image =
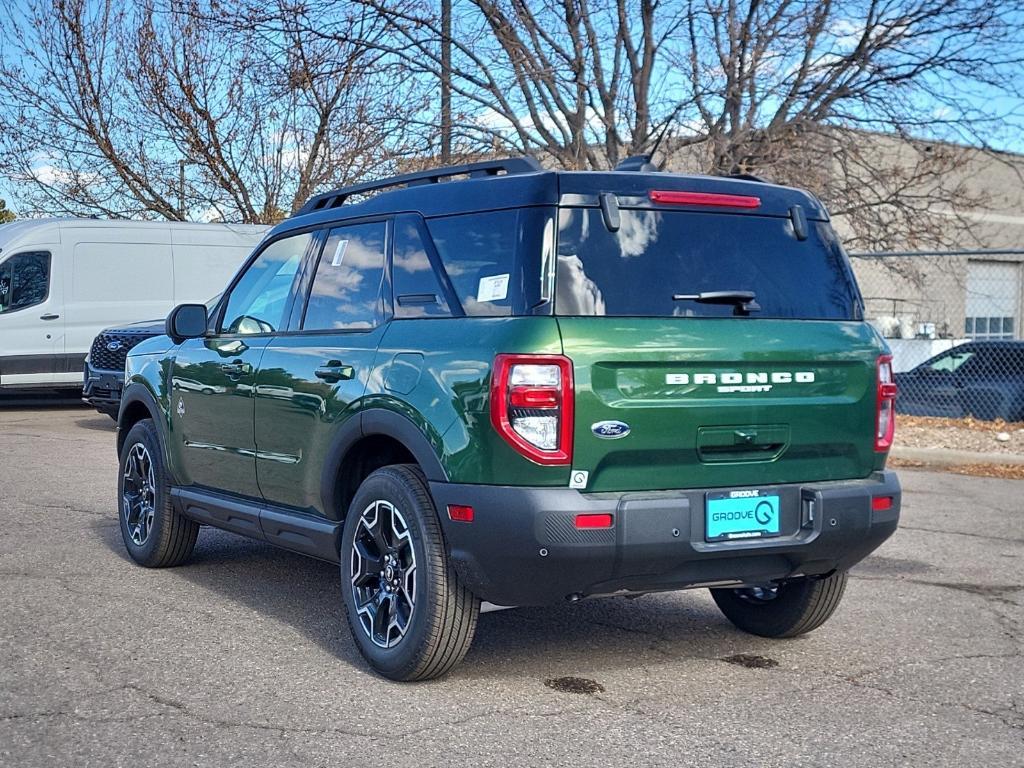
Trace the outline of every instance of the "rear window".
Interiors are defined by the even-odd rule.
[[[858,295],[845,256],[830,225],[809,220],[809,238],[798,241],[788,218],[712,213],[669,212],[658,210],[620,210],[621,224],[617,232],[608,232],[599,209],[566,208],[560,209],[555,312],[560,315],[726,317],[734,315],[734,305],[674,300],[673,296],[725,291],[753,291],[760,309],[752,312],[751,318],[854,319],[860,316]]]

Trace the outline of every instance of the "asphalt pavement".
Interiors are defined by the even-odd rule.
[[[124,552],[117,523],[114,430],[111,420],[85,409],[51,406],[0,408],[0,766],[294,766],[398,765],[717,766],[1024,766],[1024,482],[905,470],[902,527],[878,552],[854,569],[842,606],[825,626],[801,639],[773,641],[740,634],[721,616],[705,590],[490,613],[482,616],[473,648],[459,668],[442,680],[412,685],[387,682],[368,671],[347,632],[335,567],[222,532],[203,529],[193,561],[177,569],[145,570],[132,564]]]

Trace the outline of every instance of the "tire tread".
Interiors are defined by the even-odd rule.
[[[824,578],[803,580],[782,585],[780,595],[773,600],[762,603],[751,603],[736,594],[736,590],[727,588],[711,589],[712,597],[728,619],[741,630],[760,636],[776,638],[792,638],[815,630],[827,621],[837,608],[844,593],[847,582],[847,572],[836,572]]]
[[[479,600],[462,585],[446,551],[442,529],[424,475],[417,465],[404,464],[388,466],[375,471],[364,483],[373,478],[386,480],[409,492],[415,502],[418,521],[423,530],[423,545],[427,555],[425,565],[428,590],[437,602],[436,610],[428,612],[429,622],[425,628],[417,651],[405,665],[396,669],[384,669],[367,656],[378,671],[393,679],[404,681],[416,681],[432,679],[446,674],[466,655],[472,642],[479,614]],[[350,628],[362,648],[362,629],[349,613],[348,617]]]
[[[160,501],[156,514],[163,519],[158,527],[159,539],[148,553],[137,551],[125,535],[125,543],[133,560],[144,567],[158,568],[173,567],[183,564],[191,555],[200,529],[200,525],[178,513],[174,508],[170,497],[171,481],[165,464],[160,437],[156,427],[151,419],[143,419],[136,423],[129,432],[122,448],[122,455],[138,442],[145,442],[151,453]],[[125,534],[123,516],[119,505],[118,514],[121,521],[122,533]]]

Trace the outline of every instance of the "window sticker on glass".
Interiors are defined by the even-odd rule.
[[[346,238],[338,241],[331,264],[331,266],[336,267],[341,266],[349,242]]]
[[[477,302],[483,302],[498,301],[506,299],[508,292],[508,286],[510,275],[507,273],[499,275],[480,277],[477,294]]]

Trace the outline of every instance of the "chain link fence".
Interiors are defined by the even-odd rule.
[[[896,411],[912,415],[960,418],[969,416],[985,420],[1024,421],[1024,251],[918,252],[850,255],[864,300],[866,318],[881,332],[892,349],[899,392]]]

